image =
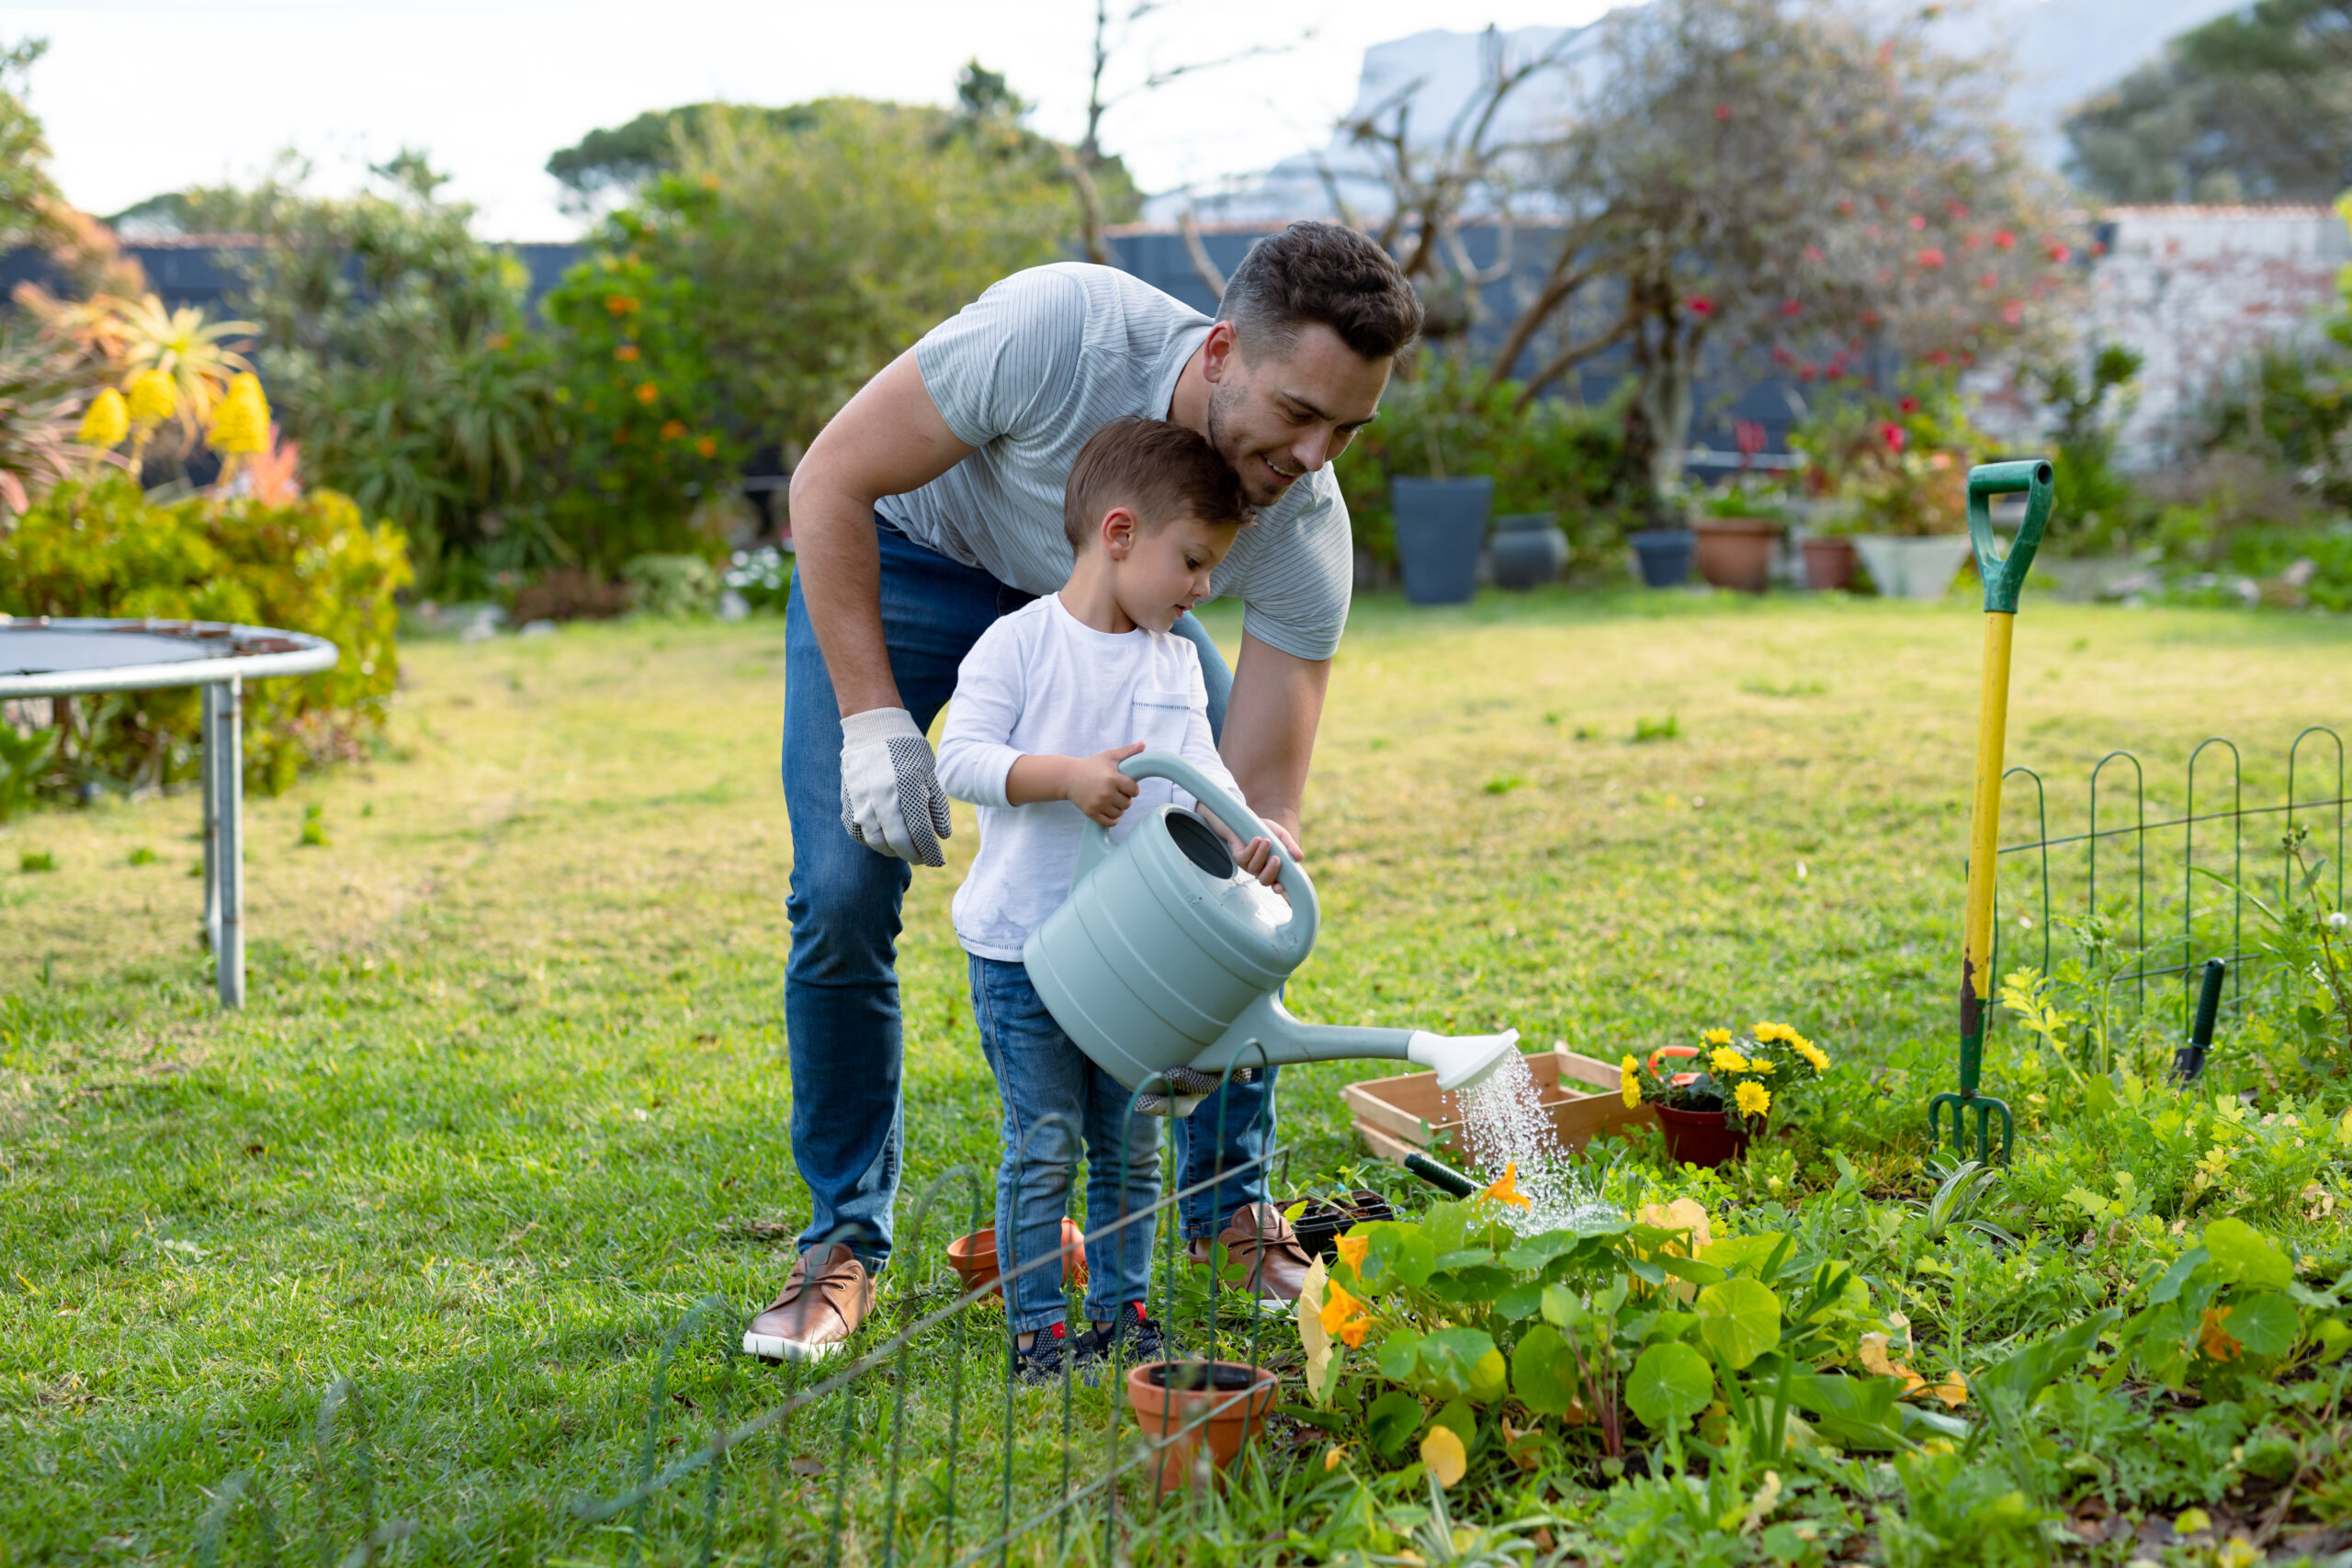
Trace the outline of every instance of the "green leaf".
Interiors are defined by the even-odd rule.
[[[1375,1355],[1375,1364],[1381,1377],[1392,1382],[1402,1382],[1410,1379],[1418,1363],[1420,1337],[1413,1331],[1400,1328],[1391,1332],[1382,1342]]]
[[[1507,1321],[1519,1322],[1535,1314],[1540,1309],[1544,1288],[1533,1282],[1521,1282],[1502,1290],[1494,1298],[1495,1311]]]
[[[1507,1371],[1505,1360],[1498,1348],[1487,1350],[1474,1365],[1467,1393],[1470,1399],[1480,1404],[1492,1404],[1501,1399],[1507,1389]]]
[[[2175,1300],[2192,1274],[2210,1260],[2208,1249],[2200,1246],[2188,1249],[2178,1257],[2149,1290],[2150,1303],[2164,1303]]]
[[[1729,1279],[1700,1290],[1695,1303],[1702,1340],[1732,1370],[1742,1370],[1779,1344],[1781,1304],[1777,1294],[1760,1282],[1745,1279]]]
[[[2086,1108],[2095,1114],[2104,1114],[2116,1111],[2120,1102],[2112,1081],[2103,1074],[2093,1074],[2087,1077],[2083,1087],[2083,1096]]]
[[[2352,1326],[2338,1319],[2326,1319],[2320,1324],[2315,1333],[2321,1364],[2332,1363],[2352,1348]]]
[[[1342,1416],[1295,1404],[1280,1404],[1272,1407],[1273,1413],[1284,1416],[1306,1425],[1335,1434],[1343,1432],[1349,1425],[1348,1418]]]
[[[1624,1388],[1628,1406],[1650,1429],[1663,1431],[1702,1411],[1713,1394],[1714,1376],[1705,1359],[1686,1344],[1669,1343],[1653,1345],[1640,1354]]]
[[[1442,1269],[1432,1273],[1427,1288],[1445,1300],[1458,1302],[1491,1302],[1512,1284],[1513,1276],[1492,1261],[1492,1254],[1478,1254],[1486,1262],[1466,1267]]]
[[[2279,1293],[2265,1292],[2233,1301],[2222,1327],[2242,1345],[2247,1353],[2267,1359],[2282,1356],[2291,1349],[2300,1334],[2300,1315],[2292,1303]]]
[[[1370,1234],[1371,1247],[1367,1257],[1366,1285],[1383,1288],[1395,1284],[1419,1288],[1427,1284],[1438,1253],[1429,1237],[1417,1225],[1396,1222],[1374,1222],[1356,1227],[1355,1235]]]
[[[1728,1278],[1725,1269],[1713,1262],[1663,1255],[1656,1260],[1659,1268],[1670,1275],[1703,1285],[1710,1285]]]
[[[1893,1378],[1859,1378],[1839,1374],[1797,1373],[1788,1381],[1792,1400],[1812,1416],[1819,1437],[1844,1449],[1882,1451],[1900,1447],[1901,1416],[1896,1414],[1900,1382]]]
[[[1554,1284],[1544,1287],[1541,1298],[1541,1310],[1545,1322],[1560,1327],[1570,1327],[1584,1315],[1584,1309],[1574,1292],[1563,1285]]]
[[[1787,1238],[1781,1233],[1769,1233],[1723,1237],[1700,1249],[1699,1258],[1731,1273],[1754,1269],[1763,1264]]]
[[[1446,1402],[1429,1420],[1428,1428],[1445,1427],[1460,1439],[1466,1453],[1474,1445],[1477,1431],[1476,1416],[1469,1405],[1460,1399]]]
[[[1499,1382],[1504,1370],[1491,1336],[1479,1329],[1456,1327],[1438,1330],[1422,1337],[1419,1349],[1419,1369],[1442,1397],[1456,1397],[1471,1393],[1480,1379],[1480,1363],[1487,1355],[1497,1356],[1492,1373],[1494,1382]]]
[[[1424,1414],[1420,1400],[1400,1390],[1391,1390],[1375,1401],[1365,1416],[1369,1438],[1375,1450],[1386,1459],[1395,1459],[1421,1427]]]
[[[2228,1218],[2214,1221],[2205,1228],[2202,1243],[2223,1280],[2270,1290],[2284,1290],[2295,1279],[2291,1262],[2279,1247],[2242,1221]]]
[[[1549,1324],[1539,1324],[1523,1335],[1512,1353],[1510,1369],[1511,1388],[1521,1403],[1536,1415],[1557,1415],[1566,1412],[1577,1395],[1579,1380],[1566,1338]]]
[[[1462,1248],[1480,1218],[1473,1203],[1466,1201],[1448,1201],[1435,1204],[1426,1211],[1418,1224],[1419,1233],[1430,1243],[1431,1258]]]

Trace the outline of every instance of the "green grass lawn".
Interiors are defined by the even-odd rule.
[[[253,1471],[304,1552],[322,1483],[342,1556],[368,1504],[424,1526],[390,1552],[414,1561],[618,1560],[626,1542],[573,1522],[566,1500],[627,1483],[662,1335],[707,1292],[748,1312],[779,1283],[806,1202],[792,1168],[780,1000],[789,840],[776,774],[785,643],[778,621],[731,626],[580,627],[543,639],[404,649],[402,692],[379,756],[248,807],[250,1005],[218,1014],[198,946],[194,797],[31,816],[0,828],[0,1562],[184,1561],[220,1479]],[[1364,599],[1337,662],[1304,828],[1326,915],[1320,948],[1288,993],[1301,1017],[1469,1032],[1509,1026],[1607,1058],[1761,1016],[1793,1021],[1844,1065],[1755,1167],[1743,1201],[1790,1202],[1834,1179],[1833,1149],[1888,1194],[1919,1171],[1918,1110],[1948,1069],[1980,617],[1966,606],[1546,593],[1434,613]],[[2083,776],[2116,747],[2146,760],[2154,811],[2178,801],[2181,761],[2211,732],[2245,748],[2248,797],[2277,798],[2287,740],[2306,725],[2352,726],[2352,624],[2312,618],[2030,604],[2018,625],[2009,755],[2051,778],[2053,831],[2080,829]],[[918,873],[900,949],[909,1045],[907,1182],[996,1159],[994,1092],[975,1044],[946,903],[975,846],[961,808],[946,874]],[[1360,1161],[1337,1091],[1373,1066],[1286,1072],[1281,1101],[1295,1186]],[[672,1377],[687,1428],[761,1404],[773,1371],[728,1362],[723,1325],[691,1343]],[[2014,1268],[1961,1308],[1921,1276],[1913,1317],[1996,1341],[2057,1310]],[[2064,1142],[2067,1097],[2009,1028],[1987,1073],[2019,1103],[2021,1153]],[[373,1481],[346,1462],[322,1483],[312,1445],[322,1391],[344,1375],[361,1392]],[[2342,1256],[2344,1222],[2297,1187],[2244,1198],[2256,1224]],[[2018,1179],[2027,1194],[2083,1179],[2097,1152]],[[328,843],[298,844],[314,806]],[[2340,1160],[2312,1181],[2343,1190]]]

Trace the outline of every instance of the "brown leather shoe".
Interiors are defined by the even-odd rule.
[[[836,1242],[828,1248],[805,1251],[795,1263],[776,1300],[751,1321],[741,1340],[744,1352],[766,1360],[819,1361],[841,1349],[872,1308],[875,1289],[865,1267],[845,1244]]]
[[[1214,1243],[1199,1238],[1188,1244],[1188,1255],[1194,1265],[1207,1267],[1216,1262],[1219,1280],[1228,1288],[1246,1291],[1264,1300],[1296,1301],[1312,1261],[1289,1223],[1272,1203],[1262,1202],[1238,1208]]]

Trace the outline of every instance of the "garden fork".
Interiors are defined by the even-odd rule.
[[[1994,1162],[1990,1127],[1996,1113],[2002,1129],[1997,1161],[2007,1165],[2013,1138],[2013,1115],[2004,1100],[1977,1093],[1992,976],[1992,949],[2007,712],[2012,637],[2020,592],[2042,536],[2052,503],[2052,467],[2046,459],[1976,466],[1968,475],[1967,509],[1971,536],[1984,589],[1985,618],[1973,795],[1968,853],[1960,1010],[1959,1089],[1933,1097],[1928,1108],[1931,1143],[1937,1142],[1947,1111],[1953,1151],[1963,1157],[1967,1152],[1966,1117],[1974,1117],[1977,1160]],[[2023,491],[2028,497],[2025,519],[2006,557],[1997,556],[1990,515],[1990,497]]]

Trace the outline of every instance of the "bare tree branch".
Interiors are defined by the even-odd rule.
[[[1193,210],[1189,204],[1180,216],[1179,228],[1191,263],[1196,274],[1220,299],[1226,288],[1226,278],[1211,259],[1203,242]]]

